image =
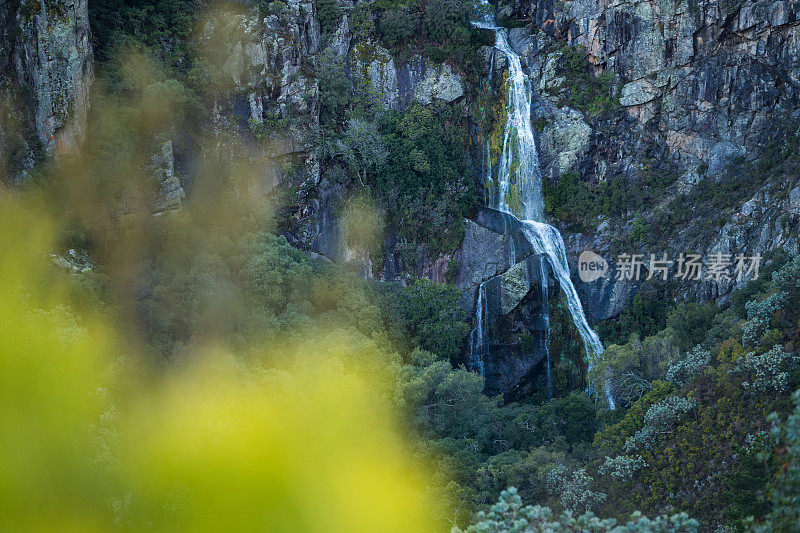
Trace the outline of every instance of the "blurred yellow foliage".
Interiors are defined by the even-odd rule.
[[[393,363],[379,349],[364,345],[353,348],[343,332],[318,333],[310,342],[261,360],[277,361],[268,369],[212,346],[192,355],[187,364],[144,379],[135,354],[118,355],[133,350],[99,317],[75,317],[68,307],[65,275],[52,266],[48,258],[54,228],[34,205],[0,194],[0,445],[0,530],[102,530],[122,528],[163,530],[365,531],[427,531],[437,528],[430,515],[433,504],[425,495],[428,470],[413,459],[393,405]]]

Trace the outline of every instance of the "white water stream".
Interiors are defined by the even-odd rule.
[[[520,219],[523,232],[536,253],[544,254],[564,294],[570,314],[585,346],[590,371],[604,349],[597,334],[588,324],[577,292],[571,280],[563,238],[558,230],[544,221],[541,173],[531,120],[531,108],[532,90],[529,78],[523,70],[520,57],[508,43],[507,30],[496,26],[491,6],[484,0],[479,5],[480,20],[474,23],[478,27],[495,31],[495,48],[503,53],[508,61],[509,74],[506,84],[506,120],[497,178],[498,192],[493,207]],[[473,340],[481,343],[472,346],[471,351],[476,354],[481,353],[480,369],[483,374],[483,344],[486,340],[486,294],[484,284],[480,285],[476,307],[476,325],[477,335],[473,334]],[[616,407],[607,381],[604,387],[609,406],[612,410]],[[542,296],[548,297],[547,276],[542,275]],[[552,385],[548,352],[547,369],[548,390]],[[490,159],[487,163],[489,179],[492,173]],[[545,347],[549,342],[549,331],[545,331]]]

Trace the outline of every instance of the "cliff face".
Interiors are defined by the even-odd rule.
[[[640,194],[653,197],[649,204],[625,208],[622,213],[586,219],[581,229],[566,223],[562,228],[574,268],[579,252],[589,248],[612,260],[619,252],[648,253],[763,254],[776,247],[796,251],[798,214],[793,197],[798,195],[796,172],[771,160],[785,160],[800,120],[800,3],[780,1],[638,1],[626,2],[587,0],[564,1],[540,0],[500,4],[500,15],[520,26],[509,31],[509,42],[524,58],[537,92],[532,118],[539,125],[537,139],[544,177],[553,184],[566,172],[575,171],[581,180],[593,184],[624,182],[626,196]],[[608,279],[578,286],[592,319],[599,320],[619,313],[639,287],[638,283]],[[611,112],[598,112],[600,94],[591,101],[575,99],[575,81],[569,66],[576,49],[601,80],[607,80],[615,107]],[[710,300],[725,299],[737,282],[721,280],[668,286],[674,296]],[[653,239],[632,238],[637,222]],[[705,189],[728,198],[718,202],[696,191]],[[689,214],[673,217],[679,203]],[[701,209],[709,204],[721,205],[720,209]]]
[[[674,1],[609,2],[585,0],[558,2],[540,0],[527,5],[505,7],[519,16],[532,21],[534,36],[525,35],[528,30],[516,30],[518,47],[533,42],[528,54],[531,70],[545,90],[560,82],[549,78],[554,54],[535,55],[556,41],[583,47],[598,73],[608,70],[619,79],[619,102],[626,114],[635,119],[630,127],[651,129],[665,143],[670,157],[680,164],[685,174],[694,174],[698,165],[705,162],[711,175],[719,172],[726,160],[735,155],[757,156],[776,135],[776,120],[795,117],[800,99],[800,3],[768,0],[723,2],[690,0]],[[594,168],[588,168],[602,179],[604,171],[595,160]]]
[[[250,142],[256,156],[278,160],[293,158],[308,162],[311,181],[316,182],[319,172],[312,160],[316,132],[319,128],[318,85],[313,76],[313,60],[321,49],[319,24],[315,16],[313,3],[309,1],[291,1],[281,9],[272,11],[264,16],[256,9],[234,12],[212,12],[201,29],[199,43],[217,60],[224,79],[211,118],[218,132],[227,130],[231,133],[248,141],[254,141],[257,136],[262,143]],[[291,121],[291,126],[274,132],[264,123],[270,121]],[[267,191],[282,181],[280,173],[264,177]]]
[[[268,170],[263,177],[265,193],[279,185],[293,192],[281,217],[283,232],[295,246],[336,261],[348,261],[354,258],[339,227],[337,206],[348,193],[358,186],[327,175],[321,156],[325,146],[325,132],[320,122],[320,71],[341,69],[352,84],[369,91],[384,111],[402,109],[415,102],[429,104],[436,100],[453,102],[465,97],[465,82],[449,64],[433,62],[418,52],[407,58],[396,58],[380,44],[376,30],[362,31],[356,37],[352,19],[354,6],[348,2],[339,3],[340,16],[325,33],[321,31],[317,2],[293,0],[284,7],[274,7],[281,3],[270,4],[265,15],[263,9],[252,7],[235,14],[212,15],[202,30],[201,42],[217,51],[230,90],[218,99],[213,118],[217,132],[227,131],[246,146],[253,159],[263,160]],[[360,269],[365,276],[380,276],[384,267],[367,262]],[[349,98],[349,88],[343,88],[339,98]]]
[[[85,133],[90,89],[92,81],[92,57],[87,0],[53,0],[43,1],[11,0],[0,5],[0,95],[6,107],[0,127],[0,138],[5,146],[14,145],[14,160],[10,162],[10,173],[16,180],[23,178],[35,163],[39,150],[50,155],[72,151]]]
[[[509,43],[521,56],[535,89],[532,112],[543,175],[554,184],[569,170],[591,185],[623,180],[623,196],[632,196],[630,185],[653,199],[649,204],[624,207],[618,214],[588,213],[581,227],[566,223],[561,226],[574,268],[579,251],[589,248],[611,259],[618,252],[762,254],[773,248],[798,249],[797,224],[800,217],[800,184],[791,168],[763,171],[763,161],[786,152],[786,140],[796,133],[800,113],[800,2],[667,0],[620,2],[589,0],[503,1],[498,6],[498,20],[510,21]],[[201,43],[218,53],[228,87],[215,102],[211,127],[247,146],[253,160],[264,161],[263,191],[282,185],[293,193],[283,218],[285,233],[295,245],[339,261],[352,257],[339,228],[337,206],[355,186],[328,174],[320,157],[321,138],[319,69],[340,61],[353,85],[368,86],[385,110],[403,109],[415,101],[455,103],[466,110],[471,147],[469,169],[479,181],[486,158],[484,142],[494,101],[500,101],[505,66],[503,56],[488,45],[479,50],[475,75],[468,79],[452,62],[435,62],[417,50],[397,56],[381,44],[380,32],[355,16],[357,6],[347,1],[338,2],[339,16],[322,32],[317,2],[294,0],[261,6],[250,5],[235,13],[214,13],[198,32]],[[9,1],[0,6],[0,91],[4,105],[0,134],[14,181],[23,179],[40,155],[70,151],[85,132],[92,64],[87,0]],[[608,279],[590,284],[576,283],[593,321],[618,314],[638,289],[638,283]],[[165,209],[177,206],[182,194],[170,143],[153,160],[163,176]],[[670,288],[679,298],[723,299],[737,283],[723,280]],[[473,251],[468,242],[453,256],[431,257],[417,265],[417,273],[443,281],[449,263],[464,265]],[[403,271],[391,227],[384,251],[385,265],[364,265],[363,274],[390,278]],[[606,80],[609,94],[596,90],[577,98],[576,63],[592,67],[592,79]],[[709,185],[727,191],[725,207],[710,214],[699,209],[707,200],[693,192]],[[673,203],[684,204],[689,213],[678,220],[661,216]],[[659,235],[648,243],[640,242],[642,224]]]

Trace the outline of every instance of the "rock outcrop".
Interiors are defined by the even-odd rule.
[[[159,185],[159,189],[156,195],[155,202],[153,206],[153,213],[159,214],[168,211],[175,210],[180,208],[183,200],[186,196],[180,180],[175,171],[175,161],[173,145],[173,141],[169,140],[164,142],[161,146],[161,150],[152,157],[152,172]]]
[[[7,172],[17,181],[23,180],[40,156],[72,152],[85,134],[90,90],[93,78],[92,67],[92,55],[87,0],[50,0],[44,1],[10,0],[0,4],[0,106],[3,110],[0,120],[0,140],[6,152],[14,155]]]
[[[349,58],[349,64],[354,79],[369,83],[375,90],[382,103],[389,108],[404,108],[414,101],[428,105],[436,99],[450,103],[460,98],[465,94],[464,80],[446,63],[437,64],[416,53],[408,62],[397,61],[388,50],[370,41],[361,41],[354,45]]]
[[[482,284],[485,297],[484,319],[489,338],[482,350],[486,393],[490,395],[502,394],[510,398],[529,385],[542,369],[541,364],[546,355],[547,315],[549,302],[542,290],[541,276],[543,272],[548,276],[548,296],[558,294],[558,287],[544,256],[535,254],[520,228],[519,221],[493,210],[481,209],[476,217],[476,221],[465,220],[465,238],[459,254],[461,265],[456,278],[456,283],[462,293],[461,303],[471,316],[475,316],[478,291]]]
[[[258,136],[258,142],[252,142],[252,148],[261,148],[261,156],[276,160],[293,157],[308,160],[311,180],[315,183],[319,180],[319,169],[313,157],[316,133],[319,128],[319,98],[317,80],[312,76],[314,59],[321,49],[319,24],[311,1],[294,0],[262,17],[258,9],[253,9],[242,12],[221,12],[209,18],[202,31],[200,43],[218,54],[226,82],[220,91],[218,115],[228,119],[236,131],[251,139]]]

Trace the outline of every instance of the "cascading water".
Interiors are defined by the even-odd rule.
[[[549,401],[553,397],[552,374],[549,349],[549,339],[550,335],[549,328],[549,291],[548,274],[546,266],[544,262],[540,262],[541,295],[542,299],[542,310],[544,317],[545,324],[542,344],[542,348],[546,358],[546,380],[547,398]]]
[[[532,93],[528,76],[524,74],[519,56],[513,51],[508,43],[505,30],[495,29],[496,39],[496,47],[507,57],[509,65],[509,76],[507,82],[507,89],[506,121],[504,129],[503,144],[498,173],[498,205],[504,207],[504,211],[519,214],[519,218],[526,220],[543,220],[543,204],[538,156],[530,121]]]
[[[492,171],[491,156],[490,143],[488,139],[485,144],[486,148],[486,161],[485,170],[484,183],[490,184],[492,180]],[[484,197],[485,205],[491,205],[493,202],[492,196],[492,191],[491,187],[484,187]]]
[[[588,324],[580,300],[570,277],[563,238],[556,228],[543,222],[543,203],[538,156],[530,118],[532,92],[529,78],[523,71],[520,58],[507,42],[507,29],[496,27],[490,6],[486,0],[482,0],[479,6],[479,21],[475,22],[476,26],[494,31],[496,40],[495,47],[505,55],[508,61],[509,74],[506,84],[507,93],[506,114],[502,151],[498,171],[498,193],[493,205],[497,210],[520,217],[523,231],[536,253],[545,255],[551,268],[563,291],[572,319],[582,338],[589,361],[589,371],[603,351],[603,346],[596,333]],[[606,381],[604,390],[610,409],[616,408],[613,397],[610,391],[610,385]],[[548,352],[547,370],[548,390],[551,386],[550,363]],[[547,295],[547,276],[542,276],[542,294]],[[482,307],[485,295],[479,297],[478,307]],[[545,337],[549,337],[549,331],[545,331]]]
[[[486,313],[486,302],[485,281],[479,285],[476,305],[475,328],[471,331],[470,348],[470,370],[479,372],[482,377],[484,376],[484,359],[483,355],[485,350],[484,343],[484,338],[486,331],[485,319]]]

